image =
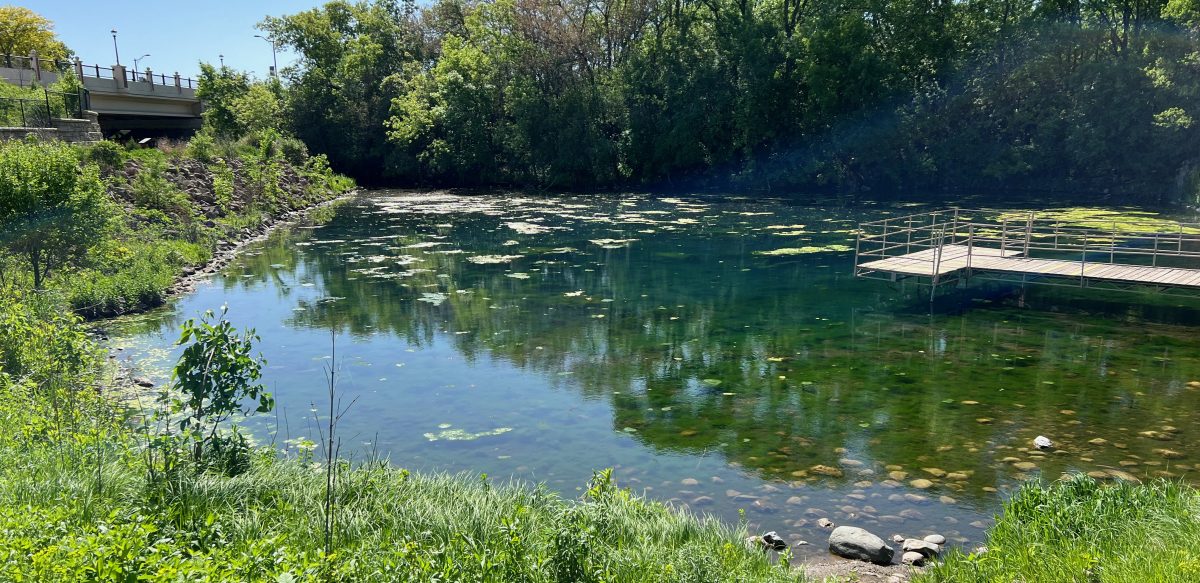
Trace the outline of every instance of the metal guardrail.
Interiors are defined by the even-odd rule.
[[[46,71],[54,71],[62,73],[73,70],[83,76],[104,79],[114,79],[114,71],[112,67],[104,67],[97,64],[86,64],[63,60],[38,59],[39,69]],[[175,75],[158,74],[154,73],[148,75],[144,72],[137,71],[126,68],[124,75],[126,83],[135,82],[148,82],[156,85],[175,86]],[[16,69],[32,70],[34,65],[33,57],[18,55],[0,54],[0,66]],[[195,89],[198,84],[196,80],[189,77],[179,77],[179,87],[190,89]]]
[[[28,98],[0,98],[0,127],[15,127],[42,128],[53,127],[54,119],[84,119],[84,92],[74,93],[55,92],[43,89],[40,96]]]
[[[1084,265],[1101,263],[1158,267],[1200,258],[1200,223],[1121,219],[1104,226],[1102,218],[1067,221],[1060,216],[1028,211],[951,208],[860,223],[856,246],[855,274],[866,275],[859,267],[866,262],[903,256],[906,261],[930,264],[930,274],[938,274],[943,250],[949,245],[965,246],[968,267],[977,247],[995,253],[1077,261]],[[1080,222],[1096,224],[1096,226],[1081,226]]]

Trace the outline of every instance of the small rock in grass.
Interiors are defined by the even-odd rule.
[[[907,551],[909,552],[904,552],[901,559],[902,563],[917,566],[922,566],[927,558],[919,552]]]

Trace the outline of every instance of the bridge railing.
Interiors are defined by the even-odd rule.
[[[33,92],[27,97],[0,97],[0,127],[17,127],[38,128],[53,127],[55,119],[84,119],[83,92],[75,93],[56,92],[43,89],[39,92]]]
[[[112,67],[105,67],[98,64],[85,64],[78,60],[72,61],[40,58],[35,55],[20,55],[0,54],[0,66],[12,69],[32,70],[36,68],[42,71],[51,71],[62,73],[73,71],[79,76],[106,79],[116,79],[116,74]],[[175,75],[159,74],[149,74],[125,68],[124,73],[124,82],[151,82],[156,85],[175,86]],[[193,89],[197,88],[197,80],[181,76],[178,83],[181,88]]]
[[[951,208],[860,223],[856,246],[856,266],[876,260],[901,257],[918,271],[920,265],[927,265],[926,272],[936,273],[946,245],[955,245],[954,253],[965,253],[969,267],[972,255],[986,254],[1051,259],[1063,259],[1089,264],[1101,263],[1166,267],[1187,265],[1193,268],[1200,257],[1200,224],[1177,222],[1163,219],[1097,215],[1069,217],[1060,212],[1048,212]]]

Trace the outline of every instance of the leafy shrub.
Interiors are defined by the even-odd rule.
[[[102,168],[108,170],[112,170],[118,168],[122,162],[124,149],[115,142],[104,140],[82,150],[84,153],[83,160],[95,163]]]
[[[177,221],[184,222],[191,222],[194,213],[194,209],[186,194],[181,191],[165,177],[166,163],[161,159],[147,158],[131,184],[131,191],[134,203],[145,208],[161,211]]]
[[[216,159],[217,153],[215,140],[209,133],[203,132],[199,132],[188,141],[187,146],[187,153],[193,158],[207,164],[211,163]]]
[[[55,270],[75,265],[84,259],[88,248],[103,237],[111,222],[112,215],[96,165],[86,165],[81,172],[74,149],[58,142],[14,141],[0,145],[0,243],[7,252],[23,257],[32,275],[34,286],[40,288],[47,277]]]
[[[73,274],[69,286],[60,286],[73,310],[87,318],[109,317],[147,309],[161,305],[165,299],[166,290],[173,284],[182,266],[202,263],[210,257],[207,245],[171,239],[161,233],[142,233],[145,240],[131,239],[109,239],[92,249],[92,266]]]
[[[213,174],[213,188],[215,196],[215,203],[222,214],[229,214],[234,194],[236,184],[234,174],[232,170],[224,160],[219,160],[214,165],[210,166],[210,170]]]
[[[285,159],[292,165],[298,168],[304,166],[309,156],[307,146],[300,140],[294,137],[288,136],[283,136],[278,139],[278,143],[279,151]]]
[[[253,343],[259,339],[252,329],[240,334],[225,317],[227,310],[224,306],[214,322],[214,312],[208,311],[199,322],[189,318],[182,326],[182,334],[176,345],[187,345],[174,368],[172,392],[164,392],[159,400],[169,404],[173,419],[178,418],[179,437],[190,445],[192,462],[199,468],[216,468],[232,475],[246,471],[249,465],[249,447],[235,424],[230,425],[228,433],[222,433],[226,422],[236,415],[249,415],[255,412],[265,413],[273,409],[274,399],[259,382],[264,359],[252,356]],[[247,400],[257,404],[253,410],[242,410],[242,404]],[[168,467],[174,463],[168,459]]]
[[[0,287],[0,390],[19,384],[39,390],[62,389],[87,384],[93,377],[93,370],[98,361],[97,349],[79,325],[77,316],[62,308],[52,296],[38,293],[26,293],[9,286]]]

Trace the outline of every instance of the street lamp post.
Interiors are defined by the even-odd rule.
[[[272,48],[273,65],[272,68],[272,76],[278,76],[277,55],[277,49],[275,41],[269,38],[256,34],[255,37],[266,41],[270,43]]]
[[[221,66],[224,67],[224,59],[223,61],[224,55],[222,54],[217,55],[219,56]]]
[[[139,69],[139,62],[143,59],[152,55],[149,54],[146,54],[134,59],[134,75],[136,76]]]
[[[117,65],[120,65],[119,52],[117,44],[117,33],[119,32],[114,27],[111,31],[113,40],[114,47],[114,51]]]

